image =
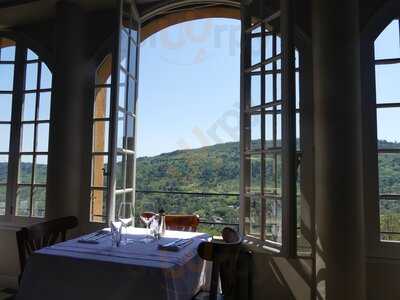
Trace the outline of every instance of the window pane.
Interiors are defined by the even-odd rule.
[[[34,181],[35,184],[46,184],[47,182],[47,163],[48,159],[47,155],[37,155],[36,158],[35,166]]]
[[[276,75],[276,100],[281,100],[282,98],[282,78],[280,73],[279,73],[277,74]]]
[[[400,195],[400,153],[379,153],[378,157],[379,175],[379,192],[381,195],[385,194],[389,194],[391,195],[396,194]]]
[[[106,155],[94,155],[92,158],[92,184],[91,182],[92,187],[107,187],[107,182],[108,176],[107,178],[106,174],[108,171],[108,156]]]
[[[134,77],[136,77],[136,46],[135,44],[131,42],[130,63],[130,67],[129,65],[130,70],[129,70],[131,75]]]
[[[272,41],[273,39],[271,35],[265,37],[265,46],[266,44],[265,51],[265,56],[267,60],[273,56],[273,46]]]
[[[124,139],[125,121],[125,114],[121,112],[118,112],[117,135],[117,148],[123,148],[124,146]]]
[[[45,63],[42,63],[41,66],[41,77],[40,88],[43,89],[50,89],[52,86],[52,75],[50,71]]]
[[[400,241],[400,198],[392,200],[384,199],[380,199],[380,222],[381,240],[390,241]]]
[[[134,180],[135,162],[135,156],[132,154],[130,154],[126,156],[127,161],[126,164],[127,164],[126,169],[126,188],[133,188],[134,184]]]
[[[261,62],[261,38],[259,37],[253,37],[251,43],[251,48],[252,46],[251,53],[251,65],[254,65]]]
[[[127,64],[128,46],[128,37],[125,31],[123,30],[121,30],[121,37],[120,62],[121,66],[127,70]]]
[[[33,90],[37,89],[37,83],[38,67],[38,63],[30,63],[26,65],[26,75],[25,79],[26,79],[25,85],[25,89],[28,90]]]
[[[251,78],[251,106],[256,106],[261,104],[261,85],[260,76],[258,75],[252,75]]]
[[[273,97],[273,75],[271,74],[267,74],[265,77],[265,87],[266,103],[271,102],[274,100]]]
[[[0,91],[11,91],[13,90],[14,70],[14,65],[6,64],[8,65],[0,65],[0,79],[1,77],[0,84]]]
[[[33,200],[32,207],[32,216],[41,218],[45,217],[45,213],[46,193],[46,188],[44,187],[34,187],[33,189],[32,202]]]
[[[0,124],[0,152],[7,152],[9,151],[10,135],[10,125],[6,124]]]
[[[92,190],[91,193],[91,222],[105,222],[106,218],[106,206],[107,194],[107,190]]]
[[[0,183],[7,183],[8,179],[8,155],[0,155]]]
[[[134,137],[135,133],[135,120],[132,116],[128,115],[127,116],[127,130],[126,139],[127,149],[130,150],[134,151],[135,149]]]
[[[250,180],[250,188],[248,192],[253,193],[261,193],[261,155],[252,155],[250,158],[251,177]]]
[[[33,152],[34,131],[34,125],[32,124],[24,124],[22,125],[21,142],[22,140],[21,147],[21,152]]]
[[[136,86],[135,81],[131,78],[129,78],[128,98],[127,101],[127,111],[133,113],[135,113],[135,102],[136,98],[135,96],[136,90]]]
[[[376,95],[377,103],[391,103],[396,102],[400,103],[400,90],[398,86],[398,78],[400,78],[400,64],[393,64],[389,65],[376,65]]]
[[[95,121],[93,127],[93,152],[108,152],[109,140],[109,122],[107,121]]]
[[[49,120],[50,118],[51,98],[51,92],[43,92],[45,93],[40,93],[39,109],[38,116],[38,120]]]
[[[14,61],[15,59],[15,50],[16,50],[15,46],[15,42],[11,40],[3,38],[0,38],[0,60],[3,61]]]
[[[251,196],[250,199],[250,235],[257,237],[261,237],[261,197],[257,196]]]
[[[265,173],[266,171],[265,178],[265,193],[275,195],[281,195],[282,170],[281,154],[276,153],[266,155],[265,162]]]
[[[19,170],[18,179],[18,183],[25,184],[31,184],[32,174],[33,160],[33,156],[31,155],[21,155],[20,159]]]
[[[125,177],[125,168],[126,162],[125,155],[119,154],[118,156],[117,154],[116,165],[116,189],[124,189]]]
[[[265,232],[266,236],[265,239],[275,242],[282,243],[282,208],[280,199],[272,198],[268,198],[266,204],[266,222],[265,227],[266,225]]]
[[[27,54],[27,60],[38,60],[38,57],[32,50],[28,49]]]
[[[36,93],[27,93],[26,95],[25,93],[24,101],[22,117],[22,121],[30,121],[35,120]]]
[[[119,93],[118,97],[119,97],[118,103],[121,108],[125,108],[126,92],[126,75],[125,73],[121,71],[120,74],[120,78]]]
[[[281,147],[282,143],[282,120],[280,112],[279,114],[276,114],[276,147]]]
[[[0,113],[0,121],[11,121],[12,107],[12,95],[10,94],[0,94],[0,108],[1,106]]]
[[[393,20],[382,32],[378,37],[375,42],[375,59],[400,58],[400,52],[399,29],[399,24],[398,20]]]
[[[261,148],[261,115],[251,115],[251,150],[260,150]]]
[[[29,186],[20,186],[17,191],[16,214],[18,216],[23,216],[27,217],[30,216],[30,205],[31,187]]]
[[[400,118],[399,120],[400,112],[400,108],[383,108],[377,110],[377,124],[378,146],[381,149],[390,149],[395,148],[400,149]]]
[[[96,89],[95,103],[94,108],[94,118],[109,118],[110,114],[110,95],[111,89],[109,88],[98,88],[100,89]]]
[[[7,187],[4,185],[0,185],[0,215],[5,215],[5,209],[6,199]]]
[[[300,107],[300,76],[299,72],[296,72],[296,109],[299,109]]]
[[[269,148],[273,147],[274,146],[273,141],[273,115],[271,114],[266,114],[265,117],[265,133],[266,147]]]
[[[46,152],[48,151],[49,135],[49,124],[47,123],[43,123],[45,124],[38,124],[37,129],[37,142],[36,151],[39,152]]]

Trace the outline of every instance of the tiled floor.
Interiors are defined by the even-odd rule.
[[[16,291],[11,289],[0,289],[0,300],[13,300],[14,298],[14,294],[15,296]]]

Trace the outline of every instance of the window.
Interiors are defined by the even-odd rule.
[[[0,75],[2,79],[0,85],[0,100],[2,109],[0,113],[0,134],[2,138],[0,142],[0,216],[32,217],[44,218],[45,214],[48,150],[52,88],[52,75],[47,65],[31,50],[21,46],[14,41],[2,38],[0,42]]]
[[[379,175],[380,232],[381,240],[389,240],[400,241],[400,130],[399,132],[400,124],[399,120],[400,112],[400,91],[398,87],[398,79],[400,76],[400,43],[399,20],[395,19],[384,29],[375,41],[374,47],[375,59],[376,112],[377,124],[378,171]]]

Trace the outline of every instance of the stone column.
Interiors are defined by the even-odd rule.
[[[362,137],[361,120],[362,115],[360,89],[360,37],[357,0],[342,0],[330,1],[312,0],[312,32],[314,83],[315,150],[316,260],[317,293],[324,299],[365,299],[365,259],[362,172],[362,150],[361,141]]]
[[[87,80],[88,74],[85,56],[84,13],[78,6],[67,1],[57,3],[56,11],[56,23],[54,35],[55,63],[53,114],[53,128],[50,145],[49,169],[48,180],[48,207],[47,214],[49,218],[71,215],[82,217],[82,201],[89,201],[83,198],[82,183],[86,182],[82,168],[86,165],[84,161],[85,141],[89,138],[86,134],[87,120],[86,113],[88,100],[85,93],[88,84]]]

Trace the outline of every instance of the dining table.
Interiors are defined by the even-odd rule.
[[[24,270],[16,300],[87,300],[91,299],[102,300],[154,300],[158,299],[173,300],[189,300],[201,289],[205,287],[209,280],[210,266],[200,258],[197,252],[198,245],[203,241],[209,240],[209,235],[205,233],[167,230],[160,239],[149,239],[147,229],[131,227],[126,231],[121,244],[117,247],[112,242],[112,238],[108,229],[59,243],[42,249],[36,252],[30,257]],[[162,248],[169,243],[180,245],[180,247]]]

